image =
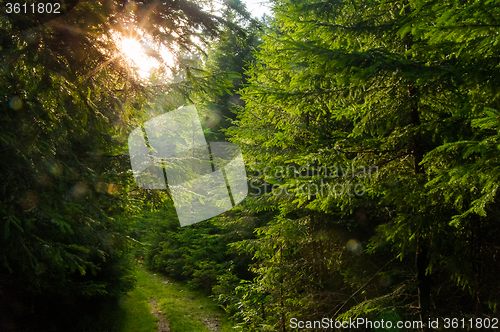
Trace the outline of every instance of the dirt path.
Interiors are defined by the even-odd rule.
[[[144,309],[148,311],[148,315],[151,320],[155,319],[158,326],[157,332],[212,332],[233,331],[231,324],[228,322],[226,314],[222,311],[214,301],[205,295],[189,289],[183,285],[170,280],[166,277],[139,267],[137,271],[137,290],[139,290],[142,297],[148,303]],[[150,313],[153,317],[149,316]]]
[[[167,320],[165,318],[162,312],[158,310],[158,304],[156,300],[157,299],[152,298],[148,301],[151,308],[151,312],[158,320],[158,328],[157,332],[171,332],[171,330]]]
[[[217,332],[220,331],[219,322],[217,319],[212,319],[208,317],[203,320],[205,327],[211,331]]]
[[[151,308],[151,312],[154,316],[154,317],[158,319],[158,328],[157,332],[171,332],[170,326],[169,326],[168,322],[163,314],[159,309],[156,299],[152,298],[148,302]],[[216,332],[220,330],[219,323],[218,319],[211,319],[210,317],[206,317],[203,321],[204,325],[211,331]]]

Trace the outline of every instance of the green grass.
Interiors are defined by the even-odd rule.
[[[189,290],[188,288],[163,276],[146,271],[142,266],[137,267],[137,285],[134,292],[141,292],[143,301],[154,297],[158,303],[159,309],[164,313],[166,318],[170,325],[172,332],[210,332],[203,322],[207,319],[213,323],[217,323],[220,331],[225,332],[234,331],[225,314],[212,299],[201,293]],[[125,332],[136,330],[123,330]],[[138,331],[151,331],[149,330],[137,330]]]
[[[224,311],[220,309],[214,301],[202,293],[190,290],[186,286],[153,272],[148,271],[139,265],[136,272],[137,283],[135,289],[121,298],[118,308],[115,308],[112,312],[106,313],[108,323],[113,326],[112,332],[157,332],[157,320],[152,314],[148,301],[152,298],[156,299],[158,306],[158,310],[162,311],[170,326],[172,332],[211,332],[203,323],[207,320],[218,325],[217,331],[225,332],[234,331]]]
[[[156,318],[151,313],[151,309],[148,303],[149,298],[141,289],[136,287],[133,291],[123,297],[120,301],[120,319],[118,331],[123,332],[153,332],[157,331],[157,327]]]
[[[79,325],[79,330],[86,332],[157,332],[157,319],[153,316],[148,302],[149,298],[141,289],[136,287],[135,289],[127,294],[122,296],[117,303],[113,301],[104,306],[98,317],[84,318]]]

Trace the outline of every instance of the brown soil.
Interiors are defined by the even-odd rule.
[[[203,321],[204,325],[211,331],[215,331],[216,332],[220,330],[218,319],[214,319],[206,318]]]
[[[152,298],[148,301],[151,307],[151,312],[158,320],[158,332],[171,332],[171,330],[167,320],[165,318],[162,312],[158,310],[158,304],[156,300],[157,299]]]

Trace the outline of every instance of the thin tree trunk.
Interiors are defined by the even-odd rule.
[[[416,262],[417,278],[418,294],[419,312],[420,318],[423,324],[423,331],[430,331],[428,324],[431,299],[430,293],[431,289],[431,281],[430,276],[426,274],[429,262],[428,256],[429,250],[427,243],[422,238],[421,230],[418,230],[417,239]],[[421,174],[425,173],[424,167],[418,164],[422,162],[424,155],[424,149],[422,143],[421,131],[418,129],[413,138],[413,146],[414,172],[417,177]],[[411,124],[416,127],[420,126],[420,114],[418,104],[418,91],[416,87],[410,84],[408,87],[408,96],[411,107],[410,112]],[[405,48],[407,52],[411,49],[413,44],[413,39],[411,33],[406,36]],[[405,3],[405,14],[410,16],[411,12],[409,3]],[[411,55],[408,55],[407,59],[411,59]]]
[[[426,270],[428,266],[428,250],[426,245],[419,244],[419,248],[416,254],[417,275],[418,287],[418,296],[419,302],[420,318],[423,324],[423,331],[430,331],[430,327],[428,325],[430,306],[431,301],[430,292],[431,289],[430,276],[426,275]]]
[[[418,243],[416,255],[417,283],[418,281],[418,295],[420,318],[424,326],[423,331],[429,331],[430,329],[428,325],[430,306],[430,297],[431,283],[430,276],[425,273],[429,264],[428,255],[429,248],[422,238],[422,236],[419,232],[417,239]],[[414,174],[417,176],[424,173],[424,167],[419,163],[423,160],[424,154],[422,143],[421,133],[418,129],[413,139]],[[417,91],[415,87],[410,86],[408,92],[411,104],[412,104],[411,115],[411,121],[414,126],[420,126],[420,116],[418,108]]]
[[[420,318],[423,324],[423,331],[430,331],[428,324],[431,299],[430,301],[431,282],[430,277],[426,272],[429,263],[428,256],[429,248],[422,238],[422,236],[419,232],[417,239],[418,243],[416,255],[416,264],[418,288],[418,295]],[[417,130],[413,139],[414,174],[417,176],[424,173],[424,167],[420,164],[424,156],[424,151],[422,145],[421,130]],[[411,104],[412,104],[411,115],[411,121],[414,126],[420,126],[420,116],[418,108],[417,91],[415,87],[410,86],[408,92]]]
[[[286,332],[286,323],[283,295],[283,282],[284,280],[282,275],[280,278],[280,296],[281,314],[281,318],[282,332]],[[280,265],[284,264],[283,263],[283,245],[282,243],[280,250]]]

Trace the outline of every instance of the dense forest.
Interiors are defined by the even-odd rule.
[[[106,315],[124,294],[134,289],[137,264],[182,282],[212,298],[230,316],[235,331],[359,330],[368,331],[490,330],[500,328],[500,203],[500,0],[272,0],[273,15],[255,19],[240,0],[228,0],[218,9],[205,1],[104,0],[73,2],[67,13],[47,21],[37,16],[9,16],[3,3],[0,15],[0,149],[2,153],[0,201],[0,331],[114,331]],[[232,142],[241,148],[247,174],[248,194],[243,203],[211,219],[181,228],[170,190],[143,189],[134,182],[127,140],[133,130],[152,118],[187,105],[195,104],[207,142]],[[145,57],[157,65],[145,76],[124,50],[122,40],[139,41]]]

